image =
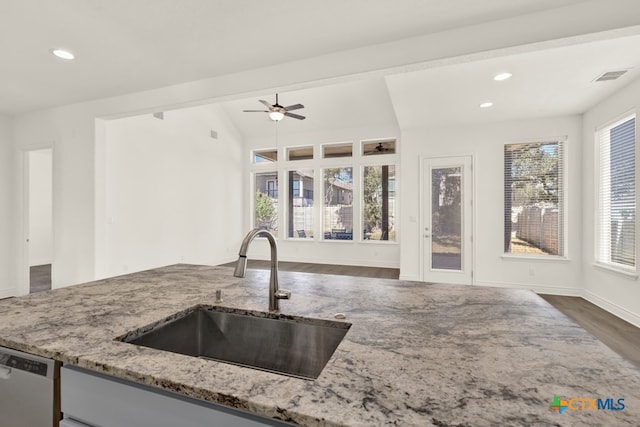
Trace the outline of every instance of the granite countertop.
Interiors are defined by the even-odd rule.
[[[311,426],[351,425],[356,426],[402,425],[407,426],[573,426],[637,426],[640,419],[640,371],[530,291],[287,272],[280,272],[280,287],[291,290],[293,297],[280,303],[282,313],[332,320],[335,313],[344,312],[352,327],[317,380],[306,380],[127,344],[113,339],[196,304],[215,304],[215,289],[223,289],[225,307],[267,311],[268,271],[249,270],[245,279],[234,278],[230,268],[180,264],[32,295],[0,301],[0,345],[29,352],[104,373],[267,416]],[[550,408],[555,394],[561,398],[624,398],[625,409],[620,411],[602,410],[566,411],[561,415]]]

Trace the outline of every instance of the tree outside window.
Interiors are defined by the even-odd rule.
[[[277,201],[278,193],[278,189],[277,172],[264,172],[255,174],[255,187],[256,189],[254,199],[254,227],[265,229],[270,231],[277,237],[278,205]]]
[[[363,238],[366,240],[388,240],[395,241],[395,166],[384,165],[382,166],[364,166],[363,183]]]
[[[505,252],[545,255],[563,255],[563,204],[562,171],[563,165],[562,144],[558,142],[548,142],[544,143],[510,144],[505,145]]]

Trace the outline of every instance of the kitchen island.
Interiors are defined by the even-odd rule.
[[[344,313],[351,327],[317,380],[301,379],[229,364],[171,353],[117,341],[117,337],[199,304],[266,311],[269,271],[249,270],[245,278],[234,278],[230,268],[179,264],[18,298],[0,300],[0,346],[28,352],[126,380],[156,387],[268,417],[308,426],[348,425],[353,426],[518,426],[549,425],[574,426],[637,426],[640,419],[640,371],[530,291],[287,272],[280,272],[280,286],[292,292],[291,300],[280,301],[282,313],[324,319],[334,319],[335,313]],[[562,414],[550,408],[555,395],[562,399],[581,398],[624,399],[624,410],[566,410]],[[215,305],[215,292],[221,288],[224,301]]]

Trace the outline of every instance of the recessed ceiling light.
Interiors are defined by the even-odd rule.
[[[57,57],[62,59],[69,60],[73,60],[75,57],[73,53],[69,51],[62,49],[51,49],[51,53]]]
[[[503,81],[508,79],[512,77],[512,74],[507,72],[502,72],[504,73],[500,73],[494,76],[494,80],[497,81]]]
[[[493,103],[491,102],[484,102],[479,105],[480,108],[488,108],[493,106]]]

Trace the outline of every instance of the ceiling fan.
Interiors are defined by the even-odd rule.
[[[365,143],[364,148],[364,155],[381,154],[391,154],[395,153],[395,141],[383,141],[379,142]]]
[[[263,100],[258,100],[267,107],[267,110],[243,110],[243,112],[264,112],[268,113],[270,118],[274,121],[278,121],[282,120],[285,116],[293,118],[300,120],[303,120],[307,117],[297,114],[291,113],[288,111],[296,110],[304,108],[304,105],[300,104],[296,104],[284,107],[278,103],[278,95],[276,92],[276,100],[275,104],[271,105],[267,101]]]

